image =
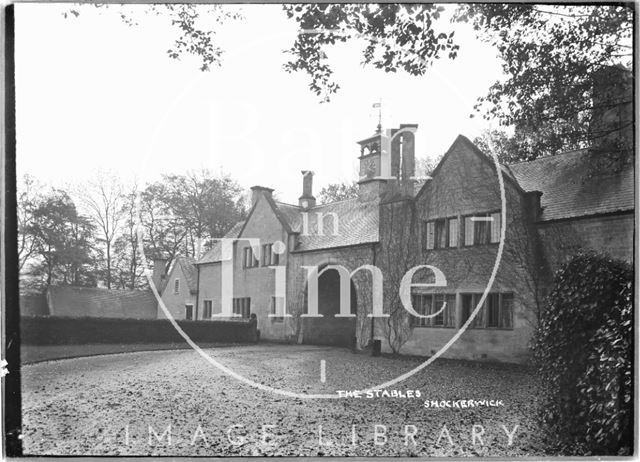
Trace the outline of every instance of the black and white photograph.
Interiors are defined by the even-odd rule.
[[[4,154],[2,158],[2,331],[3,449],[5,457],[232,457],[518,459],[597,457],[605,459],[637,457],[636,230],[636,3],[61,3],[32,1],[4,5]]]

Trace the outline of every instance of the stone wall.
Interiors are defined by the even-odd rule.
[[[616,259],[624,260],[629,262],[633,262],[634,216],[633,212],[580,218],[576,219],[540,223],[537,227],[544,246],[545,255],[552,271],[556,270],[572,256],[580,250],[593,250],[605,253]]]
[[[204,306],[204,300],[212,300],[212,313],[216,314],[221,312],[221,265],[220,261],[215,263],[211,263],[199,265],[199,290],[197,299],[198,301],[198,309],[199,313],[202,313]]]
[[[261,338],[273,340],[286,340],[289,335],[286,323],[269,316],[272,302],[272,298],[275,294],[275,268],[270,266],[262,266],[261,255],[256,255],[260,261],[260,266],[252,268],[243,268],[243,261],[244,249],[251,246],[248,241],[241,240],[235,245],[234,258],[234,297],[249,297],[251,301],[251,312],[257,315]],[[277,241],[288,243],[287,233],[278,219],[266,198],[261,196],[251,214],[240,237],[245,238],[259,238],[260,252],[262,244],[271,244]],[[279,257],[279,265],[287,265],[289,256],[285,253]]]
[[[463,226],[459,226],[458,247],[423,251],[421,243],[421,222],[439,218],[457,217],[461,224],[465,215],[496,212],[502,208],[498,181],[493,163],[462,141],[456,141],[440,167],[415,201],[399,201],[383,204],[381,211],[381,238],[380,257],[383,273],[398,273],[390,288],[385,283],[385,292],[399,289],[399,279],[405,270],[416,265],[433,265],[443,272],[447,281],[446,287],[414,289],[414,293],[443,293],[456,295],[455,324],[454,328],[432,327],[411,327],[409,318],[405,313],[404,324],[397,322],[393,328],[406,337],[400,341],[400,353],[430,355],[441,349],[456,333],[462,324],[461,293],[483,294],[490,281],[498,253],[498,244],[463,246]],[[481,359],[521,362],[528,358],[528,342],[535,324],[538,298],[537,261],[535,256],[540,254],[521,189],[505,177],[507,225],[502,257],[490,291],[514,294],[513,325],[510,329],[484,328],[467,329],[443,356],[452,358]],[[383,349],[390,351],[388,321],[378,321],[377,335],[383,338]],[[398,312],[399,297],[385,296],[385,312]],[[433,277],[429,270],[423,269],[416,273],[413,282],[431,282]],[[408,228],[399,231],[400,224]]]
[[[372,295],[371,290],[371,274],[366,270],[361,270],[354,274],[352,280],[356,295],[357,310],[356,319],[328,317],[319,321],[308,318],[303,322],[299,315],[307,311],[306,294],[306,282],[307,272],[301,267],[310,266],[321,268],[327,265],[343,265],[350,273],[362,265],[375,263],[375,250],[372,244],[341,248],[337,248],[307,252],[293,252],[290,256],[290,265],[288,269],[287,304],[288,313],[293,313],[294,317],[287,320],[292,336],[292,341],[303,343],[306,337],[312,343],[331,344],[334,334],[331,329],[338,329],[341,333],[337,342],[342,344],[347,334],[345,329],[352,329],[358,347],[363,347],[368,344],[371,336],[371,319],[365,316],[371,312]],[[311,328],[315,331],[312,336],[306,334]],[[327,341],[318,341],[324,337]]]

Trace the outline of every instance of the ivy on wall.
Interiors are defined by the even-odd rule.
[[[533,340],[534,357],[545,390],[540,417],[551,438],[562,452],[598,455],[622,455],[630,453],[632,446],[633,376],[632,372],[633,350],[633,270],[629,264],[600,254],[580,253],[556,272],[554,284]]]

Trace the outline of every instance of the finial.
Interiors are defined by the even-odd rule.
[[[373,108],[378,108],[378,123],[376,131],[376,133],[380,134],[382,130],[381,119],[381,99],[379,99],[379,102],[373,104]]]

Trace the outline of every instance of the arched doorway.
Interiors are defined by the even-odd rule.
[[[335,317],[340,311],[340,279],[338,271],[334,269],[329,269],[320,274],[318,281],[318,313],[324,317],[312,318],[303,318],[303,343],[316,345],[353,346],[355,342],[356,330],[356,317]],[[357,311],[357,299],[356,288],[350,279],[351,313],[355,315]],[[305,287],[305,310],[308,306],[308,292]]]

